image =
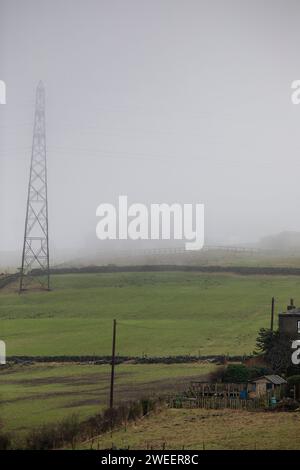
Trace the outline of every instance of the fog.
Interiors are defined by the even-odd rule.
[[[30,161],[36,85],[40,79],[45,83],[46,92],[49,226],[51,258],[56,259],[103,249],[105,244],[96,238],[96,208],[101,202],[117,203],[118,195],[127,195],[129,202],[152,203],[203,203],[205,207],[205,242],[212,244],[251,244],[262,237],[284,231],[300,231],[299,204],[300,106],[291,104],[291,82],[300,78],[299,31],[300,4],[295,0],[218,0],[63,0],[0,0],[0,77],[7,85],[7,105],[0,105],[0,253],[21,253]]]

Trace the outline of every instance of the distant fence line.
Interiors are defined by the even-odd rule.
[[[172,255],[176,254],[191,255],[196,255],[194,250],[186,250],[184,246],[176,247],[165,247],[155,248],[128,250],[117,250],[111,255],[117,258],[124,257],[131,257],[163,255]],[[203,252],[214,251],[244,253],[248,253],[252,254],[259,253],[263,253],[267,251],[256,247],[237,246],[213,245],[205,245],[202,249],[196,253],[201,253]],[[271,250],[267,250],[268,253]]]
[[[164,364],[195,363],[203,361],[207,361],[209,363],[217,363],[222,364],[225,360],[229,361],[238,362],[248,359],[253,356],[239,355],[234,356],[214,355],[203,355],[199,356],[187,355],[178,355],[174,356],[163,356],[159,357],[141,356],[117,356],[115,360],[116,364],[120,364],[129,362],[137,364]],[[81,355],[76,355],[44,356],[16,356],[8,356],[6,361],[15,363],[46,362],[68,363],[72,362],[81,363],[92,363],[96,365],[103,364],[111,364],[111,356]]]

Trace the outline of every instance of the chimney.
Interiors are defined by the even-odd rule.
[[[292,297],[290,300],[290,305],[287,306],[287,310],[289,311],[295,309],[294,300]]]

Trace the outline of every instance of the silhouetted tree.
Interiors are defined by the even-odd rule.
[[[266,361],[270,366],[274,373],[287,374],[292,367],[291,358],[292,351],[291,346],[292,340],[287,336],[283,334],[278,331],[272,331],[269,329],[261,328],[259,332],[256,342],[257,349],[256,353],[263,354]]]

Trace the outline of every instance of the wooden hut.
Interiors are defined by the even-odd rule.
[[[278,375],[265,375],[249,382],[248,383],[248,390],[249,398],[255,398],[267,395],[274,396],[281,396],[283,389],[287,383],[285,379]]]

